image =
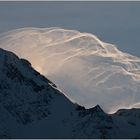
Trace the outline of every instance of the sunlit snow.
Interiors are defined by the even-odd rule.
[[[81,33],[77,31],[73,30],[69,30],[58,28],[23,28],[21,29],[13,30],[9,32],[3,33],[0,36],[0,47],[11,51],[15,53],[20,57],[25,58],[31,62],[33,67],[52,81],[59,87],[70,100],[86,107],[86,108],[90,108],[98,104],[107,112],[111,113],[121,108],[125,108],[140,107],[140,58],[131,55],[120,51],[114,45],[102,42],[95,35],[87,33]]]

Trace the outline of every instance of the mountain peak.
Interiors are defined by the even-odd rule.
[[[79,112],[79,115],[83,117],[88,115],[99,116],[107,116],[107,114],[103,111],[99,105],[96,105],[95,107],[88,109],[87,109],[84,107],[79,106],[75,109]]]
[[[88,110],[93,110],[97,112],[103,112],[104,114],[104,112],[100,106],[98,105],[96,105],[96,106]]]

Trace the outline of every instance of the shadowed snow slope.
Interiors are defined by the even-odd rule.
[[[88,138],[124,138],[140,138],[140,109],[121,110],[114,114],[110,115],[106,114],[98,105],[93,108],[87,109],[71,102],[60,92],[54,84],[47,79],[32,68],[29,62],[23,59],[19,59],[17,56],[10,52],[0,49],[0,138],[30,138],[34,139],[49,138]]]
[[[117,49],[114,45],[102,42],[95,36],[91,34],[87,33],[81,33],[77,31],[58,28],[23,28],[0,34],[0,47],[11,51],[15,53],[20,57],[25,58],[31,62],[34,68],[47,77],[56,84],[58,88],[62,90],[65,94],[67,96],[73,101],[88,108],[90,108],[98,104],[107,112],[111,113],[116,111],[121,108],[125,108],[140,107],[140,59],[136,57],[122,52]]]
[[[19,58],[12,53],[4,50],[0,49],[0,138],[81,138],[101,138],[103,137],[110,138],[114,136],[114,129],[112,118],[105,113],[103,111],[99,106],[88,110],[83,107],[77,105],[72,103],[60,92],[56,88],[53,83],[52,83],[33,69],[28,61]],[[86,133],[81,136],[81,132],[85,129]],[[107,126],[112,128],[111,132],[107,127]],[[87,122],[89,125],[85,127],[84,126]],[[94,129],[97,133],[93,133]],[[97,123],[99,128],[96,127]],[[105,133],[101,131],[106,131]],[[89,128],[92,127],[92,129]]]

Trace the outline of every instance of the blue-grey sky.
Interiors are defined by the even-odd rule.
[[[73,2],[75,1],[67,2],[48,2],[50,1],[42,2],[29,2],[0,2],[0,33],[10,30],[18,28],[27,27],[50,27],[54,26],[78,30],[82,32],[89,32],[94,34],[98,36],[102,40],[106,42],[112,43],[117,45],[119,49],[137,56],[140,57],[140,2],[97,2],[93,1],[87,2]]]

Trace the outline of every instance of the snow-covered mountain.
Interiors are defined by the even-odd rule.
[[[0,49],[0,138],[140,138],[140,109],[121,110],[111,115],[105,113],[98,105],[95,107],[90,109],[86,109],[72,102],[66,98],[64,94],[60,92],[54,84],[32,68],[30,63],[24,59],[20,59],[15,55],[11,52]]]
[[[23,28],[4,33],[0,35],[0,47],[13,52],[17,54],[19,57],[24,58],[31,62],[34,68],[49,79],[56,84],[59,89],[61,89],[70,100],[88,108],[95,107],[98,103],[106,112],[111,113],[123,108],[127,108],[140,107],[140,58],[131,55],[118,50],[116,46],[114,45],[103,42],[96,37],[95,35],[87,33],[82,33],[78,31],[58,28]]]

